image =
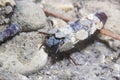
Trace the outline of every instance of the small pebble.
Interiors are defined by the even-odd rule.
[[[57,32],[56,34],[55,32],[55,37],[58,38],[64,38],[66,35],[65,34],[61,32]]]
[[[88,36],[88,32],[82,29],[83,30],[79,30],[79,31],[75,33],[75,37],[80,40],[83,40],[87,38]]]
[[[5,13],[7,14],[11,14],[9,13],[13,12],[13,10],[11,6],[6,6],[5,9]]]
[[[13,7],[15,5],[15,1],[13,0],[0,0],[0,4],[1,6],[5,6],[7,2],[8,3],[10,3]]]
[[[119,71],[120,73],[120,64],[115,63],[113,66],[113,68],[115,71]]]

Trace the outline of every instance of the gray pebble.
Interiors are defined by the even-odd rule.
[[[36,4],[30,0],[15,0],[16,4],[16,8],[11,20],[12,22],[20,24],[22,27],[23,31],[28,31],[42,29],[46,27],[47,30],[46,22],[46,18],[47,19],[43,11],[40,7],[40,6]]]
[[[13,10],[11,6],[6,6],[5,9],[5,13],[8,14],[12,12],[13,12]]]

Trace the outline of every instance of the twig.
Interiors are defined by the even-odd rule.
[[[46,13],[44,14],[51,16],[49,15],[62,19],[67,22],[74,20],[73,19],[65,17],[61,15],[56,13],[49,10],[44,9],[42,10]]]
[[[43,9],[47,16],[48,15],[52,16],[62,19],[67,22],[74,20],[74,19],[69,18],[64,16],[51,11],[44,9]],[[105,29],[101,29],[100,32],[100,34],[106,35],[107,36],[112,37],[112,38],[120,41],[120,35],[116,34],[109,30]]]
[[[117,40],[120,40],[120,35],[116,34],[109,30],[105,29],[101,29],[100,32],[102,34],[113,38]]]

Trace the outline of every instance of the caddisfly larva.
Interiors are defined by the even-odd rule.
[[[70,23],[64,27],[54,28],[49,30],[47,34],[49,35],[47,39],[44,44],[45,44],[47,50],[49,49],[50,54],[54,54],[57,58],[58,53],[61,52],[66,51],[72,49],[77,42],[82,41],[86,39],[90,36],[95,33],[96,30],[102,29],[107,19],[107,15],[103,12],[96,12],[98,13],[88,15],[87,17],[81,18],[79,21],[79,19]]]

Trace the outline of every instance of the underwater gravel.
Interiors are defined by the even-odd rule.
[[[45,66],[40,70],[39,70],[35,73],[28,76],[23,75],[21,76],[25,77],[25,80],[120,80],[120,46],[120,42],[104,36],[102,36],[102,39],[104,40],[100,40],[96,39],[95,42],[92,38],[89,42],[82,45],[86,46],[82,48],[80,47],[83,46],[79,43],[75,50],[75,52],[73,51],[70,56],[74,59],[73,60],[79,65],[74,65],[74,63],[70,60],[65,58],[61,60],[56,62],[55,64],[51,64],[51,60],[49,57],[49,60]],[[105,27],[119,34],[120,32],[119,26],[120,8],[118,4],[120,4],[120,1],[118,0],[100,0],[92,2],[92,1],[85,0],[85,4],[84,8],[81,9],[80,12],[81,15],[86,15],[93,12],[97,10],[101,10],[106,12],[109,16],[108,22]],[[1,44],[0,51],[2,52],[6,51],[5,50],[4,46],[7,46],[8,49],[7,50],[8,52],[12,51],[13,52],[19,52],[24,49],[20,48],[19,48],[22,44],[20,43],[25,43],[26,45],[26,49],[31,51],[34,47],[38,49],[39,43],[41,42],[40,37],[41,37],[36,31],[34,32],[25,32],[21,33],[12,39],[2,45]],[[65,13],[65,15],[68,14],[73,17],[75,17],[74,10],[73,10],[66,12],[64,10],[58,9],[56,10]],[[4,28],[5,29],[9,22],[9,19],[5,24],[5,25],[0,25],[0,28],[1,32]],[[0,18],[1,22],[1,24],[2,24],[6,21],[1,21],[7,19]],[[12,77],[12,79],[10,80],[18,80],[9,74],[8,75]],[[2,71],[0,76],[6,75],[6,73],[3,72]],[[14,50],[12,47],[12,46],[18,49]],[[29,52],[29,51],[24,50],[24,52],[30,53]],[[65,1],[67,2],[72,3],[68,0]],[[2,64],[0,61],[0,66],[1,68]],[[52,1],[54,2],[54,0],[50,1],[52,5]],[[46,20],[46,16],[44,19]],[[58,1],[59,3],[59,0],[55,0]],[[60,24],[59,22],[58,27]],[[65,0],[60,0],[63,1]],[[18,47],[15,46],[17,45]],[[14,0],[10,0],[12,1]],[[46,0],[42,0],[44,1]],[[78,0],[74,0],[76,1]],[[22,42],[21,40],[22,38]]]
[[[50,64],[50,61],[48,61],[48,63],[42,70],[37,72],[37,73],[27,77],[31,80],[120,80],[120,46],[120,41],[114,40],[108,37],[103,36],[99,36],[99,37],[97,40],[96,37],[94,42],[94,39],[92,39],[87,43],[80,45],[82,44],[78,44],[77,49],[75,49],[76,52],[73,51],[71,55],[70,55],[73,59],[78,65],[74,65],[72,61],[68,59],[63,58],[65,59],[59,61],[54,64]],[[107,0],[91,1],[85,0],[85,4],[83,8],[80,10],[80,14],[84,16],[88,14],[97,10],[104,11],[108,14],[108,20],[105,26],[105,28],[109,29],[119,34],[119,20],[118,22],[120,12],[118,4],[120,4],[119,0],[111,1],[112,0]],[[67,14],[71,15],[68,10],[68,12]],[[117,14],[116,16],[112,14]],[[86,46],[84,47],[80,48],[82,47],[80,46]],[[116,10],[116,12],[112,11],[115,10]],[[115,25],[116,27],[113,26]],[[73,16],[73,13],[72,14]]]
[[[78,65],[74,65],[73,63],[68,60],[70,59],[64,59],[60,61],[59,61],[52,65],[50,64],[46,65],[41,71],[38,71],[38,73],[30,76],[28,77],[32,80],[39,80],[40,77],[41,79],[42,80],[119,80],[120,78],[120,72],[119,67],[120,69],[120,64],[113,61],[112,61],[116,54],[119,54],[120,50],[119,50],[115,53],[115,52],[110,50],[106,45],[100,42],[96,41],[94,43],[90,45],[86,48],[83,51],[82,49],[79,53],[79,50],[71,55],[71,56],[75,61]],[[35,78],[37,79],[34,79]]]

